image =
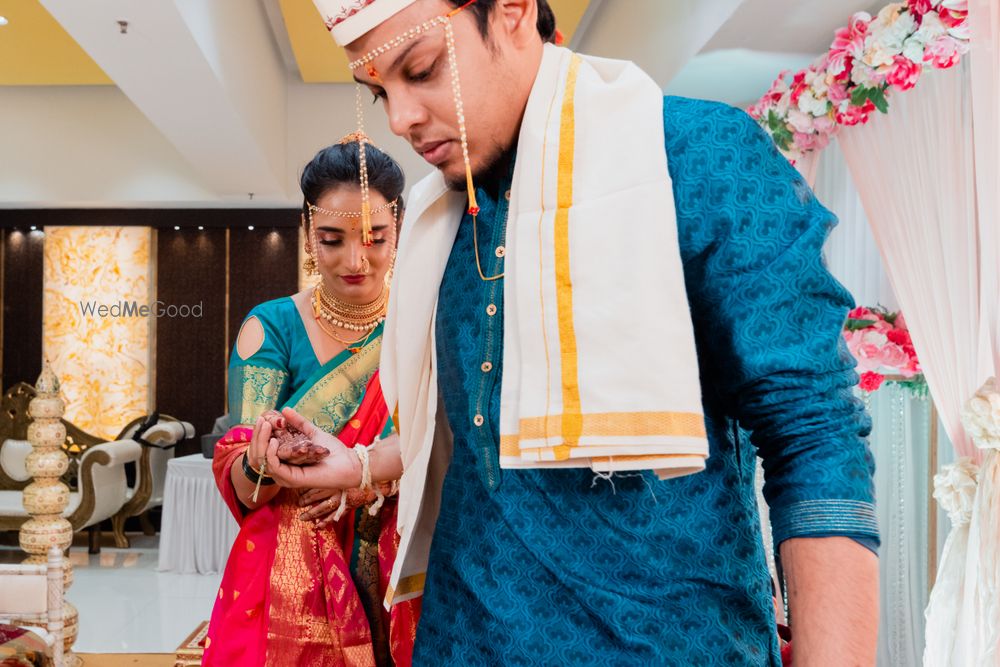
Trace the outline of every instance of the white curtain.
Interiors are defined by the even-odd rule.
[[[996,332],[997,292],[996,233],[995,196],[987,197],[980,209],[976,189],[977,165],[982,179],[996,178],[995,126],[986,131],[987,146],[976,146],[968,59],[959,68],[925,73],[916,89],[893,97],[889,115],[876,117],[868,125],[846,129],[838,138],[867,212],[889,276],[906,317],[945,429],[958,454],[984,460],[962,428],[961,407],[996,369],[990,332]],[[949,480],[960,479],[944,500],[954,506],[962,488],[975,488],[975,503],[967,530],[960,519],[949,538],[928,607],[926,665],[997,665],[998,589],[998,531],[996,525],[1000,472],[995,451],[988,454],[976,488],[973,468],[950,468]],[[993,164],[994,172],[982,175],[983,164]],[[985,114],[977,112],[976,131],[980,129]],[[987,98],[995,111],[995,95]]]
[[[759,516],[767,566],[772,579],[775,591],[782,591],[777,570],[773,547],[773,535],[769,515],[769,507],[763,494],[765,478],[761,458],[756,458],[755,486]],[[787,624],[784,604],[779,604],[777,610],[777,621],[782,624]]]
[[[875,460],[876,510],[882,542],[880,550],[880,615],[877,661],[878,667],[911,667],[919,663],[924,644],[923,610],[927,602],[929,557],[928,542],[930,403],[897,386],[887,385],[865,400],[874,424],[870,444]],[[858,305],[881,305],[895,311],[898,306],[887,277],[858,192],[839,146],[834,144],[821,153],[815,173],[814,190],[820,201],[838,217],[838,224],[829,237],[824,252],[830,272],[850,290]]]
[[[986,354],[985,348],[991,348],[996,374],[1000,375],[1000,0],[969,0],[972,41],[971,64],[973,108],[976,147],[975,156],[978,209],[980,222],[981,248],[980,278],[984,293],[994,298],[983,298],[981,353]]]
[[[817,198],[838,217],[838,223],[828,238],[824,251],[829,270],[852,294],[857,305],[872,306],[881,305],[893,310],[898,310],[898,304],[882,265],[882,261],[858,192],[839,146],[834,142],[820,154],[814,189]]]
[[[810,186],[811,187],[815,186],[818,168],[822,158],[822,152],[813,151],[802,156],[798,161],[794,163],[795,167]]]
[[[837,137],[864,204],[892,286],[902,308],[944,426],[960,455],[979,457],[961,426],[960,408],[990,374],[993,365],[978,354],[979,294],[978,248],[971,102],[968,69],[964,64],[950,70],[926,72],[914,90],[891,97],[889,115],[877,114],[867,125],[845,128]]]
[[[873,421],[873,432],[870,440],[876,465],[875,483],[877,503],[876,510],[882,542],[880,553],[880,614],[877,665],[881,667],[912,667],[919,664],[924,644],[923,610],[927,602],[928,582],[928,477],[930,433],[930,401],[913,396],[908,390],[895,385],[886,385],[866,399]]]

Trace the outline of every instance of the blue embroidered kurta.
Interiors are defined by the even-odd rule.
[[[777,635],[754,491],[755,457],[762,457],[775,543],[797,536],[844,535],[877,545],[872,483],[873,461],[865,439],[871,424],[851,390],[858,378],[839,334],[852,298],[825,270],[820,251],[834,220],[756,124],[741,111],[714,103],[667,97],[664,102],[665,146],[674,191],[681,252],[697,345],[710,452],[705,472],[661,482],[650,472],[604,480],[583,469],[501,470],[498,461],[500,387],[503,341],[503,281],[481,282],[476,269],[470,216],[462,220],[441,287],[437,318],[439,388],[454,437],[454,449],[432,545],[414,665],[779,665]],[[487,275],[502,271],[510,180],[477,192],[480,257]],[[629,236],[628,220],[608,220],[608,233]],[[669,354],[669,350],[608,350],[607,354]],[[618,327],[641,326],[641,312],[633,322],[608,322]]]

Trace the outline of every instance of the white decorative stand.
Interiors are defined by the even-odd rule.
[[[66,438],[66,430],[61,420],[65,410],[64,402],[59,395],[59,381],[46,363],[36,384],[37,395],[29,403],[29,414],[33,421],[28,428],[28,439],[34,449],[26,458],[26,469],[34,481],[23,490],[23,506],[32,517],[20,528],[19,539],[20,547],[30,555],[25,562],[32,564],[46,564],[48,550],[54,545],[64,552],[71,546],[73,535],[72,525],[62,515],[69,501],[70,490],[60,479],[67,469],[70,461],[62,448]],[[78,610],[67,601],[63,605],[65,665],[75,667],[81,664],[81,660],[71,650],[78,633]],[[73,567],[67,559],[64,571],[64,590],[71,586],[73,579]]]

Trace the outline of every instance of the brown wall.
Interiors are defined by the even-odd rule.
[[[192,422],[198,434],[210,431],[215,417],[223,413],[226,308],[225,287],[227,229],[188,230],[160,229],[157,234],[156,251],[156,299],[164,304],[201,306],[200,317],[161,317],[156,320],[155,353],[155,406],[161,412]]]
[[[231,348],[245,315],[259,303],[295,293],[298,289],[298,228],[291,228],[262,230],[259,226],[251,232],[244,227],[232,229],[230,237],[230,305],[229,338]]]
[[[210,432],[216,418],[224,414],[226,407],[226,372],[228,357],[246,312],[259,303],[297,291],[298,230],[293,227],[256,227],[251,231],[244,226],[230,229],[181,230],[159,230],[157,246],[157,298],[165,303],[202,305],[201,318],[158,318],[156,340],[156,406],[162,412],[180,417],[194,424],[199,434]]]
[[[43,235],[39,232],[31,232],[26,225],[23,229],[2,229],[2,277],[0,281],[0,293],[2,299],[2,380],[0,384],[5,389],[21,381],[34,384],[41,371],[42,349],[42,313]]]

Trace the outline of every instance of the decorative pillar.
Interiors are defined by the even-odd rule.
[[[23,505],[31,517],[21,528],[19,538],[20,547],[29,554],[26,563],[43,564],[47,562],[49,548],[55,546],[65,553],[71,544],[73,535],[72,525],[62,515],[69,501],[70,490],[61,480],[69,465],[68,457],[62,449],[66,436],[66,430],[61,420],[65,407],[59,395],[59,381],[46,362],[36,384],[37,395],[29,403],[29,415],[32,419],[27,434],[33,450],[26,458],[26,469],[34,481],[23,490]],[[73,667],[82,663],[70,650],[78,634],[78,610],[68,602],[63,603],[65,665]],[[69,588],[73,579],[73,567],[67,559],[64,571],[64,590]]]

